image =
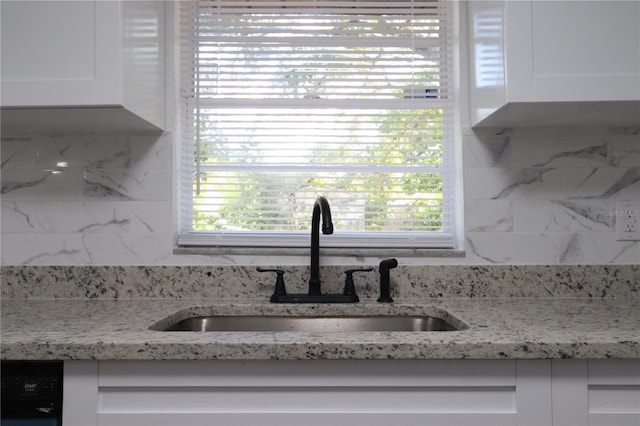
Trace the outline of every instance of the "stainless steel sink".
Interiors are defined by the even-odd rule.
[[[197,331],[204,332],[208,331],[227,332],[361,332],[384,331],[453,331],[461,329],[441,318],[428,316],[291,316],[201,316],[181,320],[166,327],[161,331]]]

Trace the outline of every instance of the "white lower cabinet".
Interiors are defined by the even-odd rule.
[[[553,425],[564,426],[586,425],[593,426],[640,426],[640,360],[594,360],[584,361],[558,360],[552,362],[552,390],[554,407],[553,414]]]
[[[70,361],[65,363],[64,426],[144,426],[235,425],[286,426],[353,426],[466,425],[473,426],[492,425],[638,425],[640,418],[640,360],[570,361],[526,360],[461,360],[245,361],[214,360],[204,361]]]

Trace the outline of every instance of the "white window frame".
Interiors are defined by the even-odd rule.
[[[363,249],[357,253],[369,252],[375,255],[376,249],[396,249],[396,253],[423,255],[424,251],[441,250],[457,250],[461,248],[461,211],[460,190],[462,166],[459,151],[459,117],[457,117],[458,105],[454,109],[455,118],[448,147],[444,150],[447,164],[450,168],[443,184],[448,195],[445,220],[450,224],[447,232],[429,235],[409,233],[396,233],[394,238],[363,233],[341,232],[338,228],[333,236],[321,236],[323,248],[335,248],[337,253],[342,253],[341,249],[349,249],[343,253],[355,253],[352,249]],[[309,246],[309,233],[257,232],[196,232],[188,230],[184,223],[191,220],[192,199],[185,183],[186,176],[190,176],[193,170],[192,147],[180,139],[178,151],[180,158],[178,221],[178,247],[227,248],[256,248],[258,253],[283,254],[273,248],[300,248]],[[454,68],[452,79],[457,82],[459,78],[459,56],[454,54],[452,60]],[[457,92],[458,84],[454,83],[451,87],[457,104],[459,98]],[[455,28],[460,27],[457,21],[458,9],[457,5],[454,9]],[[309,207],[309,230],[311,226],[312,206]],[[458,48],[458,40],[454,39],[454,50]]]

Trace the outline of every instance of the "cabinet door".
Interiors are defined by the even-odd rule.
[[[1,61],[2,125],[4,132],[127,131],[158,131],[164,127],[165,117],[165,6],[167,2],[160,1],[86,0],[47,0],[43,1],[1,0],[0,4],[1,12]]]
[[[626,360],[606,360],[553,360],[552,365],[553,426],[562,426],[588,425],[593,426],[637,426],[640,422],[640,360],[636,359]]]
[[[95,6],[94,1],[1,1],[1,44],[3,105],[19,106],[28,105],[57,105],[61,103],[89,104],[93,102],[93,88],[95,72],[94,50],[95,42],[94,32]]]
[[[636,426],[640,424],[640,360],[589,360],[588,365],[588,388],[589,426]]]
[[[118,105],[122,103],[121,80],[122,82],[121,1],[24,1],[4,0],[0,2],[1,14],[1,49],[2,107]]]
[[[442,426],[483,425],[517,425],[515,361],[315,361],[184,361],[100,362],[99,372],[98,422],[101,426],[116,425],[229,425],[292,426],[307,425],[384,426],[437,424]]]
[[[69,426],[119,426],[260,425],[295,426],[334,425],[356,426],[463,425],[573,426],[578,425],[637,426],[640,418],[640,360],[482,360],[255,361],[65,361],[64,425]]]
[[[471,1],[468,10],[469,24],[468,42],[470,92],[469,97],[471,125],[480,127],[545,126],[614,126],[637,127],[640,122],[640,1],[615,1],[566,0],[546,1],[531,0],[517,1]]]
[[[532,1],[533,66],[535,101],[589,101],[640,100],[640,1]]]

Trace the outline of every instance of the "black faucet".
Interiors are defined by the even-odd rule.
[[[315,202],[312,217],[311,234],[310,257],[310,277],[308,294],[312,296],[317,296],[321,295],[321,284],[319,268],[319,245],[320,219],[322,216],[322,233],[329,235],[333,233],[333,226],[329,204],[326,198],[322,197],[318,197]]]
[[[360,270],[349,270],[345,282],[345,288],[342,294],[322,294],[321,287],[319,260],[320,256],[319,240],[320,228],[324,234],[333,234],[333,227],[330,208],[327,199],[323,197],[318,197],[315,202],[312,216],[311,235],[310,258],[310,276],[307,293],[293,294],[288,294],[286,291],[283,277],[284,271],[280,270],[257,268],[258,272],[277,272],[277,277],[275,289],[270,301],[276,303],[355,303],[360,301],[355,292],[352,274],[357,271],[369,271],[372,269]],[[320,224],[322,218],[322,228]]]

